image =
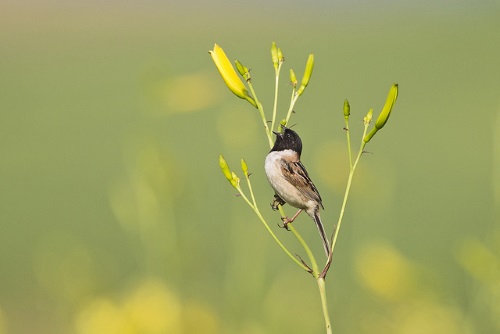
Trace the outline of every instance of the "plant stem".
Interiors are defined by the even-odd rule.
[[[252,209],[264,225],[267,230],[282,249],[292,260],[304,270],[310,272],[309,268],[294,257],[291,253],[281,242],[271,229],[266,221],[260,212],[255,202],[253,204],[243,192],[240,186],[236,187],[236,188],[240,195],[245,201]],[[250,183],[249,179],[247,177],[247,182]],[[253,193],[251,190],[251,192],[253,198]]]
[[[348,118],[345,118],[345,129],[346,133],[348,150],[349,162],[350,170],[351,170],[353,165],[352,162],[352,158],[351,145],[350,138],[349,125]]]
[[[306,271],[309,271],[309,269],[306,265],[302,263],[294,256],[291,253],[281,242],[274,233],[269,226],[263,217],[257,207],[254,210],[257,215],[268,231],[275,240],[287,255],[298,265],[303,269]]]
[[[274,102],[272,119],[271,126],[271,131],[273,131],[275,126],[276,117],[277,111],[277,105],[279,86],[279,81],[280,71],[283,63],[281,62],[279,62],[278,67],[275,72],[275,91]]]
[[[365,126],[359,151],[354,164],[352,164],[349,129],[348,125],[348,121],[346,118],[346,128],[350,165],[350,170],[343,201],[338,222],[333,233],[330,253],[324,268],[323,270],[317,279],[319,289],[322,303],[323,313],[325,320],[326,330],[327,334],[332,334],[331,325],[328,313],[326,296],[325,285],[325,278],[331,264],[334,250],[342,223],[346,205],[349,195],[353,177],[356,168],[361,156],[364,152],[364,148],[366,144],[363,140],[367,131],[369,123],[365,123]]]
[[[350,190],[354,173],[361,156],[363,154],[366,143],[362,139],[360,148],[355,161],[353,165],[351,166],[345,192],[341,209],[337,225],[332,238],[331,253],[333,253],[341,226]],[[365,124],[365,126],[362,138],[363,139],[366,134],[367,130],[369,124]],[[346,133],[349,139],[349,132]],[[328,260],[331,261],[331,259]],[[349,151],[350,153],[350,148]]]
[[[328,310],[326,295],[325,279],[323,277],[319,277],[318,279],[317,277],[317,282],[320,294],[322,306],[323,313],[326,327],[326,333],[328,334],[332,334],[332,329],[330,320]]]
[[[307,244],[292,224],[289,224],[288,227],[290,230],[298,240],[304,249],[311,263],[312,270],[311,274],[315,277],[318,277],[319,273],[319,269],[317,263],[313,254]]]
[[[290,118],[293,111],[293,108],[299,96],[296,92],[295,86],[292,91],[292,93],[290,105],[289,109],[287,113],[286,119],[286,125],[288,125],[289,118]]]
[[[318,268],[317,263],[312,252],[300,234],[292,224],[288,224],[288,229],[292,232],[304,249],[311,263],[312,268],[310,268],[309,267],[307,271],[311,273],[314,277],[318,277]],[[283,209],[281,205],[279,207],[279,211],[281,215],[282,218],[286,218],[286,216]]]
[[[247,80],[248,86],[250,89],[252,95],[256,103],[264,125],[265,130],[268,140],[270,147],[274,146],[273,145],[272,136],[271,137],[272,132],[269,129],[265,115],[262,105],[258,99],[252,84],[251,80]]]

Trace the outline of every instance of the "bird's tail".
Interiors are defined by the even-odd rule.
[[[320,236],[322,240],[326,255],[328,258],[330,251],[330,245],[323,225],[321,221],[319,213],[315,213],[313,217],[313,219],[318,229]]]

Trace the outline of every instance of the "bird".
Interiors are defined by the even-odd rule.
[[[293,222],[298,215],[304,210],[317,226],[327,257],[330,255],[330,245],[322,222],[320,216],[320,208],[324,209],[321,196],[300,159],[302,151],[302,141],[298,134],[294,131],[287,127],[282,126],[282,133],[273,131],[276,136],[274,145],[266,157],[265,162],[265,170],[268,181],[275,192],[275,199],[272,205],[273,209],[277,209],[278,205],[282,205],[286,203],[300,210],[290,219],[286,218],[283,219],[285,227],[289,223]]]

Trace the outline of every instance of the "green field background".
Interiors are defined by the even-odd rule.
[[[290,95],[288,72],[291,67],[301,78],[308,53],[314,53],[316,62],[310,85],[297,103],[291,121],[304,141],[303,161],[325,201],[322,216],[330,233],[337,220],[348,174],[348,162],[342,110],[344,99],[350,100],[352,145],[358,146],[364,116],[371,107],[379,114],[391,84],[399,83],[399,96],[389,123],[368,145],[357,172],[331,269],[327,278],[327,292],[334,333],[500,333],[500,2],[491,0],[469,1],[221,1],[8,1],[0,5],[0,333],[154,334],[167,333],[325,333],[317,284],[281,251],[246,204],[224,178],[217,163],[221,153],[237,173],[241,157],[248,163],[258,205],[273,229],[292,252],[307,258],[291,234],[277,227],[280,216],[269,207],[273,193],[266,181],[262,164],[269,149],[258,111],[226,89],[208,53],[217,42],[232,60],[237,59],[251,69],[253,83],[270,119],[273,99],[274,71],[269,54],[274,40],[285,54],[278,109],[280,119],[285,116]],[[314,224],[303,214],[294,224],[322,261],[321,245]]]

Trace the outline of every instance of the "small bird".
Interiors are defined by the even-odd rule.
[[[300,210],[290,219],[284,219],[285,226],[289,223],[294,221],[297,216],[304,210],[312,218],[316,225],[320,234],[327,257],[329,256],[330,250],[330,245],[320,218],[319,209],[323,208],[321,196],[309,176],[307,171],[301,162],[300,158],[302,151],[302,141],[296,132],[282,125],[283,133],[273,132],[276,136],[276,140],[273,147],[267,156],[265,162],[265,169],[268,180],[275,192],[275,199],[272,206],[275,210],[278,204],[282,205],[286,203]]]

